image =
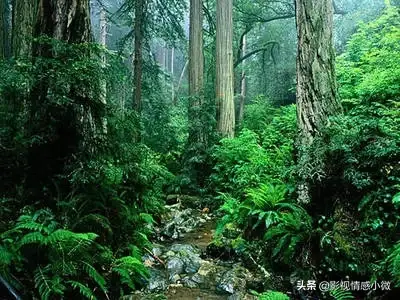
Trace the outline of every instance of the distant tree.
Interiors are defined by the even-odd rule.
[[[100,37],[99,42],[100,40],[100,45],[104,47],[105,49],[107,46],[107,14],[106,10],[104,6],[101,6],[100,11]],[[104,79],[101,83],[100,100],[104,105],[107,103],[107,83]],[[106,57],[105,52],[101,53],[101,63],[103,68],[107,67],[106,66]],[[107,120],[104,118],[102,121],[102,129],[103,133],[107,133]]]
[[[333,7],[332,0],[322,0],[318,1],[310,0],[296,0],[296,19],[298,39],[297,68],[297,122],[300,133],[299,138],[300,147],[305,147],[311,145],[315,136],[317,135],[322,127],[326,125],[328,117],[336,114],[341,111],[341,105],[338,100],[335,70],[335,59],[332,34],[333,30]],[[310,202],[307,184],[304,184],[299,186],[299,201],[304,202]],[[301,151],[299,155],[303,155]]]
[[[233,35],[233,22],[232,15],[233,5],[232,0],[219,0],[217,3],[216,38],[216,95],[218,110],[218,130],[224,137],[234,137],[235,117],[234,96],[233,53],[232,43]]]
[[[142,107],[142,85],[143,63],[143,48],[145,25],[146,4],[146,0],[137,0],[135,6],[134,29],[134,92],[134,108],[140,115]]]

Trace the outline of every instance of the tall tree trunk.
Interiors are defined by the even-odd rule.
[[[0,59],[2,59],[6,58],[6,51],[7,31],[7,5],[6,1],[2,0],[4,1],[0,1]]]
[[[204,81],[203,74],[204,70],[203,43],[203,15],[202,0],[190,0],[190,22],[189,45],[189,95],[190,99],[189,114],[189,143],[204,143],[205,141],[204,131],[202,130],[203,126],[201,119],[201,113],[203,101],[203,87]]]
[[[240,98],[238,122],[240,126],[243,120],[245,103],[246,91],[246,80],[245,63],[245,59],[242,63],[242,67],[241,82],[240,87],[241,91]],[[246,35],[244,35],[243,38],[241,54],[242,56],[246,55],[246,44],[247,46],[246,39]]]
[[[83,43],[92,41],[90,21],[89,0],[39,0],[38,16],[38,20],[36,23],[35,32],[35,36],[46,35],[50,37],[70,43]],[[36,49],[40,52],[41,49]]]
[[[234,97],[233,64],[233,50],[232,46],[233,28],[232,11],[233,7],[232,0],[217,0],[217,7],[216,38],[216,95],[218,106],[218,131],[225,137],[234,137],[235,118]]]
[[[28,135],[43,137],[43,142],[33,144],[29,149],[28,162],[29,168],[26,181],[28,189],[37,190],[37,185],[52,189],[51,179],[65,171],[67,165],[76,160],[76,156],[83,150],[88,154],[93,154],[95,149],[91,140],[95,134],[96,130],[91,109],[93,91],[89,87],[85,90],[74,85],[72,79],[68,84],[61,83],[64,97],[70,100],[66,104],[54,100],[53,95],[57,95],[58,85],[57,78],[60,73],[54,74],[50,72],[54,66],[53,62],[58,63],[66,58],[60,56],[60,51],[50,43],[33,42],[33,59],[43,70],[36,80],[30,92],[29,119]],[[92,41],[90,21],[89,0],[39,0],[38,15],[34,32],[35,37],[46,35],[52,39],[56,39],[68,44],[85,43]],[[90,59],[90,50],[84,51],[79,55],[88,55],[83,59]],[[51,201],[48,194],[43,192],[40,196]],[[73,53],[69,52],[69,58],[80,60]]]
[[[32,44],[33,30],[36,14],[37,5],[37,1],[33,0],[13,0],[12,17],[12,53],[15,58],[26,58],[31,56],[32,52]]]
[[[297,121],[300,132],[299,139],[299,143],[300,147],[311,145],[315,137],[319,132],[322,127],[326,125],[328,117],[336,114],[341,111],[341,106],[337,96],[337,88],[335,76],[335,64],[332,34],[333,20],[333,7],[332,0],[296,0],[296,18],[298,41],[297,68]],[[306,203],[310,201],[309,189],[307,184],[301,184],[299,188],[299,201]],[[300,150],[300,156],[304,154]]]
[[[180,89],[184,76],[185,73],[189,63],[189,59],[188,61],[187,59],[181,72],[181,73],[177,86],[174,99],[173,105],[176,105],[177,103],[177,97],[179,93]]]
[[[107,45],[106,46],[107,32],[107,17],[105,8],[102,6],[100,9],[100,40],[99,38],[100,43],[104,48],[105,49]],[[106,80],[101,81],[100,101],[105,105],[107,104],[107,84]],[[102,52],[100,57],[101,61],[102,68],[105,69],[106,65],[106,56],[104,52]],[[107,119],[104,117],[102,120],[102,129],[103,133],[107,133]]]
[[[70,44],[92,42],[90,18],[89,0],[40,0],[38,8],[38,18],[35,27],[34,37],[39,37],[44,35]],[[88,138],[94,135],[95,129],[92,113],[90,107],[85,107],[81,105],[80,109],[76,109],[77,119],[76,121],[83,136]],[[32,96],[32,104],[31,113],[35,113],[45,100],[49,91],[49,82],[52,80],[48,77],[43,77],[37,87],[33,87]],[[50,57],[57,55],[50,45],[37,43],[34,46],[33,53],[35,57],[39,56]],[[72,98],[81,99],[82,103],[90,101],[90,95],[77,90],[72,87],[70,93]]]
[[[174,87],[174,48],[172,48],[171,51],[171,88],[172,104],[174,101],[174,92],[175,94]]]
[[[135,7],[135,14],[134,37],[134,109],[140,116],[142,108],[142,81],[143,59],[143,51],[144,29],[146,0],[137,0]]]

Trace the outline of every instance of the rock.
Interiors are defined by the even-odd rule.
[[[166,279],[164,274],[162,271],[155,269],[151,269],[150,272],[150,276],[148,284],[147,289],[150,292],[161,292],[167,289],[168,285],[167,279]]]
[[[185,266],[183,260],[177,257],[172,257],[167,263],[167,268],[169,276],[169,279],[172,280],[176,274],[177,275],[182,274]]]
[[[217,285],[217,290],[221,292],[225,292],[230,294],[234,294],[238,292],[242,291],[246,289],[246,285],[251,276],[249,271],[243,267],[235,265],[232,269],[225,272],[221,277]]]
[[[161,247],[154,247],[152,250],[153,255],[159,257],[162,255],[163,251]]]
[[[200,250],[192,245],[190,244],[175,244],[171,246],[170,251],[182,253],[180,254],[189,254],[191,253],[196,254],[200,254]]]
[[[197,273],[201,276],[204,277],[208,277],[216,272],[216,266],[210,262],[208,261],[203,261],[203,262],[200,267]]]
[[[170,281],[174,284],[178,282],[181,278],[178,274],[175,274],[171,279],[170,277]]]
[[[174,252],[169,250],[170,251],[168,251],[162,256],[167,257],[171,257],[175,255],[175,253]]]
[[[197,272],[197,271],[200,267],[202,260],[200,256],[201,252],[199,249],[189,244],[174,244],[170,249],[170,251],[177,253],[176,256],[183,262],[184,266],[184,272],[188,274],[192,274]]]
[[[192,279],[191,277],[187,276],[183,278],[182,279],[181,281],[184,286],[190,288],[197,288],[199,287],[198,283],[193,280]]]
[[[229,296],[227,299],[228,300],[254,300],[259,299],[256,296],[248,294],[244,292],[239,292]]]
[[[182,232],[188,232],[192,230],[197,226],[197,222],[193,217],[193,210],[189,208],[182,211],[176,210],[178,211],[171,211],[170,219],[161,231],[162,234],[168,237],[173,239],[177,239],[182,236]]]
[[[201,265],[202,260],[198,254],[191,254],[193,255],[183,256],[182,259],[184,263],[184,267],[185,273],[190,274],[196,273],[200,267]]]

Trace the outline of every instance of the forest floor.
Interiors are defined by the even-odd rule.
[[[136,300],[141,299],[214,300],[224,299],[235,300],[258,299],[254,296],[250,295],[248,291],[254,283],[262,280],[246,268],[238,258],[228,256],[222,251],[215,251],[213,244],[213,237],[216,225],[216,216],[207,211],[191,208],[185,208],[179,203],[168,206],[160,227],[156,229],[157,234],[154,238],[156,241],[149,253],[143,256],[144,263],[149,267],[150,277],[146,287],[141,291],[124,299]]]

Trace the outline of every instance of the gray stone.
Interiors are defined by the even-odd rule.
[[[190,288],[197,288],[199,287],[198,283],[192,280],[192,278],[191,278],[187,276],[187,277],[182,278],[182,280],[181,281],[184,286]]]
[[[240,266],[233,266],[233,268],[225,272],[221,277],[217,285],[217,290],[221,292],[225,292],[231,294],[233,294],[237,292],[242,291],[246,289],[246,285],[251,276],[248,270]]]
[[[168,285],[167,279],[166,279],[164,274],[161,270],[151,269],[150,272],[150,276],[147,288],[149,292],[161,292],[167,289]]]
[[[172,257],[167,263],[167,268],[170,280],[176,275],[182,274],[184,270],[184,263],[180,258],[176,257]]]

